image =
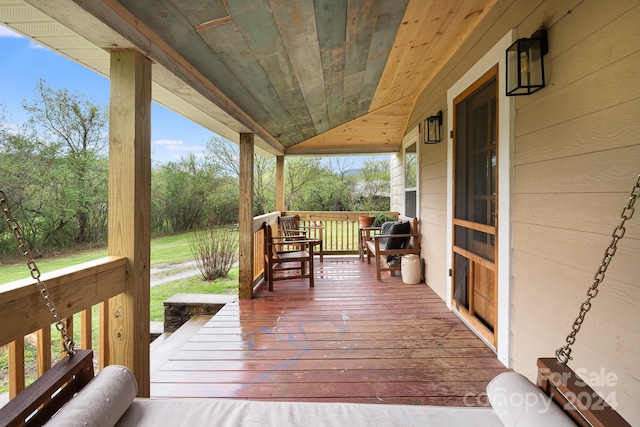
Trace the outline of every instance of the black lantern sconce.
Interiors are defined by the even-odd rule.
[[[443,114],[441,109],[436,115],[430,116],[425,120],[425,144],[432,144],[440,142],[441,138],[441,132],[442,118]]]
[[[545,82],[543,56],[548,53],[547,29],[541,28],[532,34],[530,38],[524,38],[516,40],[506,51],[506,96],[529,95],[545,87]]]

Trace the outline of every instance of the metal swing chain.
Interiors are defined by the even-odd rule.
[[[31,277],[37,281],[36,286],[45,302],[46,306],[54,321],[56,329],[59,331],[63,339],[63,345],[67,355],[71,355],[75,354],[75,344],[68,333],[65,325],[58,315],[55,303],[51,299],[47,287],[40,277],[40,271],[36,263],[32,258],[27,243],[22,234],[21,229],[16,219],[12,216],[8,200],[4,191],[0,190],[0,207],[6,217],[6,222],[8,227],[13,233],[19,250],[26,260],[27,265],[31,273]]]
[[[618,241],[623,238],[626,231],[625,226],[625,222],[633,216],[635,209],[634,205],[640,196],[640,173],[635,184],[631,191],[628,203],[622,210],[620,224],[613,230],[611,242],[605,251],[604,257],[596,273],[592,284],[587,291],[588,296],[585,302],[581,304],[580,312],[573,324],[572,329],[566,339],[566,344],[562,347],[556,350],[556,357],[559,363],[565,365],[569,360],[573,359],[571,355],[572,350],[571,347],[575,342],[576,336],[580,329],[587,312],[592,308],[591,300],[597,296],[599,284],[604,280],[606,272],[611,261],[617,250]]]

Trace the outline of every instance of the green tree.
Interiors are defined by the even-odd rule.
[[[42,78],[35,87],[36,97],[31,101],[24,101],[23,106],[29,115],[28,125],[40,141],[46,141],[46,144],[57,149],[59,162],[54,174],[49,175],[58,186],[57,200],[62,220],[57,228],[48,231],[54,234],[61,232],[73,232],[75,243],[84,244],[98,239],[101,233],[95,233],[95,229],[106,230],[106,203],[108,196],[107,183],[107,162],[105,151],[108,141],[106,111],[86,99],[78,93],[71,93],[66,89],[51,89]]]
[[[256,154],[254,157],[254,207],[255,215],[261,215],[275,210],[275,159],[268,159]],[[237,146],[231,142],[217,137],[212,137],[208,142],[206,146],[206,155],[208,159],[219,166],[224,176],[234,179],[237,188],[240,173],[239,166],[239,150]]]
[[[211,200],[219,193],[219,184],[223,181],[219,175],[219,167],[206,159],[190,154],[177,162],[170,162],[162,165],[154,172],[152,180],[153,186],[152,218],[154,231],[160,232],[171,233],[206,227],[209,222],[212,209]]]
[[[357,183],[355,184],[354,193],[356,196],[356,201],[355,205],[357,210],[372,211],[389,210],[390,206],[390,165],[389,160],[366,159],[364,163],[363,167],[357,177]]]
[[[285,210],[310,210],[304,204],[304,200],[303,196],[306,190],[312,191],[316,188],[315,184],[319,182],[322,176],[326,176],[328,171],[322,164],[320,157],[292,157],[285,160]]]
[[[36,246],[37,226],[35,215],[27,213],[34,211],[38,207],[33,205],[34,197],[40,197],[42,192],[34,191],[41,186],[37,183],[42,177],[37,173],[38,161],[33,160],[35,153],[41,159],[46,159],[46,155],[38,145],[31,143],[21,135],[5,132],[7,130],[4,126],[0,126],[0,169],[2,173],[0,180],[0,188],[6,193],[12,213],[19,220],[24,236],[30,247]],[[4,223],[0,228],[0,254],[4,257],[13,258],[18,254],[13,236]]]

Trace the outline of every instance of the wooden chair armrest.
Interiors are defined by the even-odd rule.
[[[386,238],[407,237],[416,237],[414,236],[416,235],[408,233],[410,234],[385,234],[387,235],[378,234],[371,236],[371,237],[375,239]]]
[[[275,242],[275,241],[270,244],[273,246],[288,246],[294,244],[299,244],[314,245],[320,243],[320,240],[316,239],[305,239],[297,240],[290,241]]]
[[[272,240],[290,240],[307,239],[307,238],[306,234],[296,234],[298,235],[280,236],[272,236]]]

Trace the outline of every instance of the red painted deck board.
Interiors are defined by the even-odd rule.
[[[384,276],[381,282],[376,281],[374,267],[361,262],[355,257],[327,257],[324,262],[315,264],[316,277],[315,288],[309,289],[307,281],[295,279],[276,283],[272,294],[262,287],[254,299],[227,305],[217,314],[152,376],[151,397],[213,397],[269,400],[367,402],[371,403],[453,405],[486,405],[484,390],[491,378],[506,370],[493,353],[446,305],[427,285],[405,285],[399,277]]]

